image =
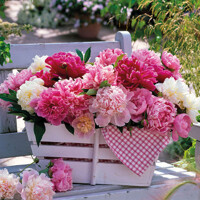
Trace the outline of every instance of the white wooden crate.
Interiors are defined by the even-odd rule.
[[[93,185],[98,184],[112,184],[121,185],[144,186],[150,186],[155,167],[155,162],[153,166],[150,166],[142,176],[139,176],[134,173],[127,167],[121,163],[118,159],[108,147],[99,129],[96,131],[95,135],[89,138],[81,138],[77,136],[73,135],[67,131],[64,125],[54,126],[46,123],[46,131],[39,147],[37,146],[32,123],[26,123],[26,127],[29,140],[32,144],[31,145],[33,155],[39,157],[41,166],[43,167],[52,159],[61,157],[71,166],[72,170],[73,182],[76,183],[89,183]]]

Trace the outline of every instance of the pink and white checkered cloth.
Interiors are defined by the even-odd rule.
[[[135,127],[134,126],[131,132],[133,136],[130,136],[130,132],[125,127],[122,134],[117,127],[113,126],[106,126],[108,127],[102,129],[101,131],[104,137],[106,142],[115,155],[119,158],[120,161],[136,174],[140,176],[141,176],[150,165],[152,165],[156,158],[159,154],[166,146],[169,142],[170,137],[168,136],[170,135],[165,136],[161,136],[160,134],[152,132],[150,132],[144,129],[140,129]]]

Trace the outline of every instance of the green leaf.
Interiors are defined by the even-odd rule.
[[[64,124],[66,128],[70,133],[74,135],[74,129],[70,124],[66,123],[64,123]]]
[[[92,47],[88,48],[85,54],[84,59],[84,61],[86,64],[89,59],[91,55],[91,48]]]
[[[102,81],[100,85],[100,88],[107,87],[107,86],[111,86],[111,84],[109,84],[107,80],[103,81]]]
[[[41,173],[47,174],[49,170],[50,169],[46,168],[44,169],[39,171],[39,174],[43,174]]]
[[[92,96],[96,95],[97,94],[97,90],[93,89],[89,89],[86,93],[87,95]]]
[[[38,147],[40,143],[44,134],[46,129],[45,126],[44,122],[42,121],[35,121],[34,124],[34,132],[36,139],[36,140]]]
[[[10,114],[22,117],[27,117],[27,115],[23,113],[17,112],[11,112],[13,111],[7,113]]]
[[[120,54],[122,55],[118,56],[116,61],[114,65],[114,69],[116,67],[119,61],[123,59],[123,57],[127,54]]]
[[[2,100],[14,103],[17,103],[17,99],[14,97],[8,94],[4,93],[3,93],[1,94],[0,95],[0,99],[2,99]]]
[[[121,127],[117,126],[117,127],[122,134],[123,132],[123,127]]]
[[[81,51],[77,49],[76,50],[77,55],[81,58],[81,61],[83,61],[83,55]]]

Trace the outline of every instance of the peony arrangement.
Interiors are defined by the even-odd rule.
[[[38,146],[45,131],[45,123],[49,123],[56,126],[63,124],[73,134],[83,137],[89,137],[95,133],[95,129],[99,128],[103,128],[109,125],[115,125],[122,133],[124,126],[131,132],[134,126],[145,129],[163,136],[172,134],[173,141],[177,141],[179,136],[186,138],[191,128],[192,123],[197,123],[196,118],[199,114],[200,106],[200,97],[196,97],[190,90],[182,78],[180,73],[181,65],[177,57],[165,51],[162,53],[161,57],[153,51],[147,50],[142,50],[134,51],[129,58],[121,49],[106,49],[98,55],[93,63],[89,62],[91,51],[90,47],[85,54],[78,50],[75,52],[62,52],[56,53],[51,56],[36,56],[28,69],[23,70],[15,75],[11,74],[8,77],[0,86],[0,104],[4,107],[8,107],[9,113],[22,117],[26,120],[34,123],[35,134]]]
[[[0,199],[16,199],[18,195],[23,200],[52,200],[55,192],[60,192],[67,191],[72,189],[72,171],[68,164],[64,163],[64,162],[61,158],[53,160],[48,164],[47,168],[39,173],[36,170],[32,169],[24,171],[22,169],[21,175],[21,179],[15,175],[8,172],[7,169],[0,170]]]
[[[88,1],[82,0],[64,0],[66,1],[60,0],[52,0],[50,6],[55,13],[56,10],[58,18],[62,21],[67,22],[71,19],[75,19],[75,23],[74,25],[76,28],[80,26],[86,26],[91,23],[99,23],[102,21],[101,14],[101,10],[105,8],[108,3],[108,0],[86,0]]]

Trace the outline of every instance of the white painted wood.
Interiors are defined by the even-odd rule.
[[[42,166],[44,167],[49,162],[48,157],[58,157],[68,158],[67,163],[69,163],[72,168],[73,174],[73,179],[75,183],[110,184],[128,185],[137,186],[149,186],[154,172],[155,166],[150,166],[145,173],[141,176],[134,174],[129,168],[122,164],[100,162],[99,159],[104,159],[111,158],[113,161],[113,155],[115,160],[118,160],[113,154],[109,148],[99,148],[99,141],[98,134],[94,134],[96,138],[93,137],[93,141],[91,141],[91,138],[80,139],[77,135],[72,135],[68,132],[64,126],[54,126],[46,124],[47,128],[42,141],[44,142],[57,136],[60,137],[60,141],[56,140],[57,144],[45,145],[41,144],[38,148],[36,145],[32,145],[32,150],[34,155],[41,157],[46,157],[46,162],[44,158]],[[26,129],[31,142],[32,137],[35,141],[33,130],[33,123],[26,123]],[[83,141],[84,146],[75,147],[69,146],[56,146],[60,143],[73,143],[77,144],[77,140],[79,144]],[[72,158],[85,158],[88,160],[78,161],[72,161],[71,157]],[[85,147],[85,144],[93,144],[96,149],[94,153],[94,147]],[[103,136],[99,131],[99,137],[103,138]],[[103,153],[110,152],[108,155]],[[91,182],[91,177],[95,177],[93,178]],[[96,155],[98,152],[98,157]],[[92,162],[93,157],[94,161]],[[63,138],[61,136],[62,134]]]
[[[27,134],[24,132],[20,132],[22,133],[14,133],[0,134],[0,158],[4,158],[20,156],[31,155],[32,153],[29,141],[28,142]]]
[[[199,142],[200,140],[200,123],[195,124],[193,125],[189,134],[189,136],[193,138],[198,140]]]
[[[108,48],[114,49],[115,48],[120,48],[120,43],[117,41],[111,42],[107,42],[103,41],[101,42],[85,42],[77,43],[79,42],[71,43],[60,43],[32,44],[11,44],[11,51],[12,59],[13,63],[9,63],[5,66],[0,66],[0,70],[5,69],[22,69],[26,68],[31,64],[32,60],[35,56],[36,55],[41,56],[46,55],[50,56],[56,53],[63,51],[63,52],[67,52],[72,51],[70,52],[75,52],[75,49],[78,49],[84,52],[90,47],[91,47],[91,61],[94,61],[95,56],[98,56],[99,52],[104,50]]]
[[[195,158],[197,170],[198,168],[200,171],[200,123],[197,123],[193,125],[189,134],[189,136],[195,139],[196,139],[196,143],[195,154]]]
[[[96,180],[97,168],[97,164],[99,157],[99,139],[101,132],[99,128],[98,130],[96,130],[94,138],[94,142],[93,155],[92,167],[91,178],[91,185],[96,185]],[[105,158],[106,157],[102,158],[105,159]]]
[[[66,146],[44,145],[40,145],[39,147],[35,144],[36,145],[31,145],[32,151],[35,156],[41,156],[45,155],[47,157],[53,157],[74,158],[84,158],[93,159],[93,148],[89,147],[84,147],[70,146]],[[98,155],[98,159],[114,160],[118,160],[118,159],[109,148],[100,148],[99,151]]]
[[[120,46],[124,53],[128,53],[127,54],[130,58],[132,51],[132,45],[131,36],[129,32],[125,31],[120,31],[116,33],[115,40],[120,42]]]
[[[12,115],[8,115],[7,112],[7,110],[0,107],[0,134],[2,133],[17,132],[16,117]],[[5,80],[9,73],[12,73],[12,70],[7,70],[5,71],[0,71],[0,84]]]
[[[93,144],[94,138],[94,136],[92,136],[89,138],[84,138],[76,137],[76,140],[74,140],[75,136],[73,135],[66,129],[64,124],[58,125],[60,126],[56,126],[49,124],[45,124],[47,134],[44,135],[42,141],[45,142],[65,142],[72,143],[70,142],[77,143],[84,143]],[[33,124],[29,122],[26,122],[26,127],[29,131],[27,132],[29,140],[32,141],[36,142],[36,139],[33,130]],[[102,138],[104,137],[100,137],[100,144],[106,144],[104,139]]]

